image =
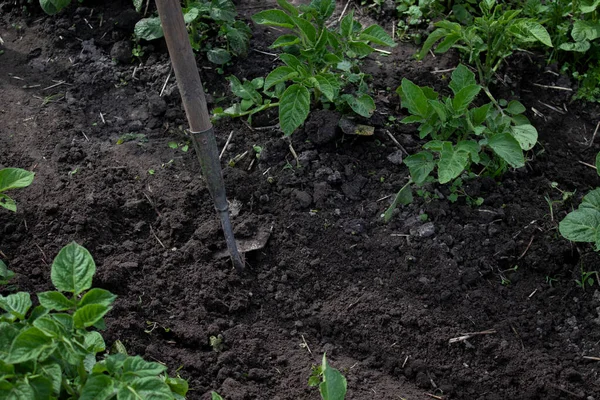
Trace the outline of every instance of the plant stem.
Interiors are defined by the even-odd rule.
[[[481,86],[488,97],[492,102],[501,114],[503,116],[505,116],[505,114],[503,110],[498,103],[489,90],[490,89],[486,86]]]

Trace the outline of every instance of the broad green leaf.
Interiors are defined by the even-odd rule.
[[[54,319],[49,315],[45,315],[35,320],[33,323],[34,326],[42,330],[46,335],[54,337],[61,337],[65,335],[66,331],[63,326]]]
[[[280,59],[288,66],[293,68],[299,72],[304,68],[303,64],[293,55],[285,53],[279,56]]]
[[[327,76],[323,75],[316,75],[315,79],[318,84],[318,88],[329,101],[332,102],[334,101],[336,94],[337,88],[332,85],[331,80]]]
[[[428,100],[429,103],[438,116],[442,122],[446,122],[447,118],[446,108],[443,103],[442,103],[437,100]]]
[[[435,52],[438,53],[444,53],[448,51],[451,47],[455,45],[457,41],[458,41],[462,38],[459,32],[453,32],[446,35],[443,39],[437,46]]]
[[[187,393],[189,389],[189,385],[187,381],[183,379],[179,378],[177,378],[167,377],[165,381],[169,387],[172,392],[180,395],[181,396],[185,396]]]
[[[264,86],[264,90],[267,90],[273,86],[281,82],[284,82],[298,76],[298,72],[294,68],[287,66],[280,66],[269,73],[265,80]]]
[[[492,103],[488,103],[484,105],[476,108],[474,108],[469,111],[473,125],[476,127],[482,124],[487,118],[489,112],[492,106]]]
[[[128,357],[125,361],[123,365],[123,378],[129,382],[137,378],[150,377],[155,377],[161,374],[166,371],[167,367],[158,363],[145,361],[144,359],[139,356],[132,357]]]
[[[423,117],[428,116],[429,106],[428,100],[421,88],[406,78],[403,78],[400,86],[397,91],[401,98],[402,103],[402,107],[407,108],[411,114]]]
[[[591,45],[589,41],[582,41],[580,42],[572,42],[562,43],[559,47],[561,50],[568,51],[583,53],[587,52],[590,49]]]
[[[221,0],[211,1],[211,6],[209,10],[209,14],[212,19],[216,21],[222,21],[232,23],[234,23],[237,14],[235,6],[232,1]]]
[[[227,42],[229,46],[231,53],[238,56],[246,55],[248,51],[249,45],[249,36],[247,31],[233,27],[226,27],[226,34]]]
[[[600,226],[600,212],[594,209],[588,208],[581,208],[568,214],[559,224],[559,230],[562,236],[571,241],[578,242],[595,242]]]
[[[574,23],[571,34],[573,38],[576,42],[581,42],[587,40],[592,41],[600,37],[600,22],[589,21],[583,20],[578,20]]]
[[[416,115],[412,115],[407,117],[406,117],[401,120],[400,123],[406,124],[415,123],[422,123],[424,122],[424,118],[420,116]]]
[[[466,140],[460,141],[456,144],[456,151],[460,151],[468,153],[470,155],[471,159],[474,163],[480,163],[480,158],[479,153],[481,150],[481,146],[476,142],[472,140]]]
[[[199,13],[199,9],[197,8],[191,8],[185,13],[184,14],[184,20],[185,24],[189,24],[193,22],[198,17]]]
[[[296,129],[302,125],[308,116],[310,109],[310,94],[307,88],[299,84],[293,84],[286,89],[280,99],[279,110],[279,120],[281,129],[285,135],[291,135]]]
[[[463,89],[469,86],[476,85],[475,74],[462,64],[459,64],[457,68],[452,72],[451,79],[449,86],[452,90],[455,95]]]
[[[10,347],[20,331],[15,325],[7,322],[0,322],[0,363],[8,356]]]
[[[62,371],[61,366],[54,362],[49,362],[51,363],[46,363],[38,364],[38,371],[46,377],[52,382],[52,388],[55,395],[58,395],[61,389],[62,377]]]
[[[78,400],[105,400],[113,398],[114,386],[114,382],[112,378],[106,375],[99,374],[97,375],[93,375],[89,377],[82,390],[82,393]]]
[[[14,384],[11,383],[6,380],[2,380],[0,383],[0,398],[4,400],[36,400],[36,394],[33,389],[30,385],[23,381],[19,381]]]
[[[128,356],[124,353],[119,352],[119,353],[109,355],[105,361],[106,370],[112,374],[121,374],[122,367],[124,363]]]
[[[139,13],[141,11],[144,1],[145,0],[133,0],[134,9]]]
[[[348,55],[353,58],[356,57],[362,58],[367,56],[373,52],[374,50],[372,47],[365,43],[360,41],[348,41],[348,46],[349,48]]]
[[[423,148],[434,152],[441,152],[445,143],[452,143],[450,142],[446,142],[439,140],[431,140],[423,145]]]
[[[89,304],[77,309],[77,310],[73,315],[73,320],[75,328],[80,328],[89,327],[93,325],[103,317],[111,308],[101,304]]]
[[[453,107],[456,113],[460,113],[464,112],[479,93],[481,91],[481,87],[475,84],[464,87],[456,94],[452,102]]]
[[[62,311],[69,310],[75,307],[75,303],[69,299],[61,293],[57,291],[50,291],[38,293],[38,298],[41,305],[50,310]]]
[[[84,342],[84,347],[89,351],[96,353],[104,351],[106,347],[105,341],[100,333],[96,331],[90,331],[85,333]]]
[[[591,191],[583,197],[582,201],[579,207],[581,209],[592,209],[600,212],[600,187]]]
[[[310,45],[314,45],[317,41],[317,31],[313,24],[301,17],[290,17],[295,25],[305,38]]]
[[[600,7],[600,0],[580,0],[579,3],[579,9],[583,14],[595,12],[597,8]]]
[[[323,399],[332,400],[344,400],[347,389],[347,383],[346,379],[338,370],[331,367],[327,364],[326,356],[324,353],[322,364],[322,383],[318,386]]]
[[[100,304],[108,307],[114,302],[117,296],[106,290],[97,288],[93,288],[86,293],[81,299],[78,304],[78,307],[82,307],[89,304]]]
[[[286,46],[290,46],[295,44],[300,43],[300,39],[298,36],[291,34],[285,34],[287,35],[282,35],[277,38],[270,47],[273,48],[277,48]]]
[[[144,18],[138,21],[135,26],[134,31],[135,36],[142,39],[149,41],[161,38],[165,35],[164,34],[161,24],[160,18],[156,17],[149,18]]]
[[[11,314],[20,320],[24,320],[27,312],[30,308],[32,304],[29,293],[25,292],[17,292],[19,293],[12,294],[5,297],[0,295],[0,308]]]
[[[211,391],[211,400],[223,400],[223,398],[217,393],[213,391],[212,393]]]
[[[352,10],[343,18],[340,24],[340,32],[341,36],[345,38],[349,38],[352,34],[354,30],[354,26],[353,10]]]
[[[33,181],[35,173],[17,168],[5,168],[0,170],[0,192],[2,192],[13,189],[22,188],[29,186]]]
[[[49,310],[44,307],[40,305],[34,308],[31,312],[28,318],[28,323],[32,324],[35,320],[49,313]]]
[[[74,325],[73,320],[73,316],[69,314],[63,313],[53,313],[51,317],[64,327],[66,331],[72,331]]]
[[[523,104],[518,101],[515,100],[511,100],[505,110],[507,112],[512,115],[516,115],[524,113],[526,109],[523,105]]]
[[[549,47],[553,47],[551,39],[549,34],[545,28],[541,24],[537,22],[528,20],[529,21],[525,21],[523,26],[526,31],[532,36],[540,42]]]
[[[71,0],[40,0],[39,2],[42,9],[49,15],[53,15],[57,13],[70,4]]]
[[[438,28],[429,35],[424,43],[422,48],[415,56],[418,60],[422,60],[425,56],[431,49],[436,42],[448,35],[452,33],[452,32],[444,28]],[[455,24],[458,26],[458,30],[460,30],[460,24]]]
[[[374,24],[363,30],[359,36],[360,40],[366,40],[377,45],[393,47],[397,45],[396,44],[392,37],[388,35],[382,27],[378,25]]]
[[[274,9],[269,10],[265,10],[253,15],[252,19],[255,23],[260,24],[272,26],[276,26],[286,28],[294,28],[294,22],[291,16],[290,16],[283,11]]]
[[[16,212],[17,210],[16,202],[13,199],[6,195],[2,193],[0,193],[0,206],[9,210],[10,211]]]
[[[96,265],[91,255],[88,250],[74,242],[72,242],[62,249],[54,260],[51,270],[51,279],[55,287],[60,291],[73,293],[77,295],[91,287],[93,276],[96,270]]]
[[[32,376],[28,377],[27,382],[28,380],[29,385],[33,390],[35,394],[35,399],[50,399],[53,393],[53,385],[52,381],[48,378],[43,376]]]
[[[425,180],[433,170],[435,166],[435,164],[432,153],[427,152],[420,152],[409,156],[404,159],[404,164],[406,164],[409,169],[412,180],[417,184],[422,184]]]
[[[356,113],[366,118],[369,118],[375,110],[376,107],[373,99],[368,94],[363,94],[357,97],[348,94],[342,96],[343,98],[352,109]]]
[[[463,151],[456,151],[450,142],[444,142],[440,155],[440,159],[438,163],[438,179],[441,184],[447,183],[458,177],[464,170],[468,162],[468,153]]]
[[[2,285],[8,283],[15,275],[14,271],[9,270],[5,263],[1,260],[0,261],[0,285]]]
[[[538,133],[536,129],[532,125],[526,124],[528,125],[519,125],[511,127],[512,134],[519,143],[522,149],[526,151],[530,150],[534,147],[537,142],[538,137]]]
[[[299,12],[297,8],[292,4],[286,0],[277,0],[277,4],[283,9],[293,16],[298,16]]]
[[[389,207],[388,207],[383,215],[384,222],[389,222],[393,215],[393,211],[397,208],[398,204],[407,205],[412,203],[413,199],[412,190],[409,183],[407,184],[397,193],[393,201]]]
[[[8,356],[5,361],[9,363],[16,364],[35,359],[43,352],[47,349],[53,346],[53,339],[37,327],[30,327],[20,332],[13,341]]]
[[[231,59],[231,54],[226,49],[222,48],[215,48],[208,51],[207,50],[206,56],[207,54],[207,59],[211,62],[218,65],[222,65],[228,63]]]
[[[168,385],[163,381],[157,377],[146,377],[144,378],[140,378],[128,384],[119,387],[117,394],[118,400],[172,400],[173,397]]]
[[[516,168],[523,167],[525,164],[523,153],[519,143],[510,133],[504,132],[493,136],[489,139],[488,146],[500,157],[512,167]]]

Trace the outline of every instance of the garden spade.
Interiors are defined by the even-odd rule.
[[[244,266],[233,233],[230,219],[229,210],[213,127],[211,123],[203,88],[183,18],[179,0],[156,0],[156,3],[169,53],[189,125],[189,133],[206,180],[209,191],[214,201],[215,207],[219,215],[230,256],[234,266],[238,272],[243,272]]]

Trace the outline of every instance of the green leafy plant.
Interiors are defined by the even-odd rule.
[[[3,192],[10,190],[28,187],[33,181],[35,173],[17,168],[5,168],[0,170],[0,206],[16,213],[17,207],[16,202],[10,197]]]
[[[308,5],[295,6],[286,0],[277,0],[280,9],[265,10],[254,15],[253,20],[258,24],[288,29],[290,33],[279,36],[270,47],[283,49],[279,57],[285,65],[276,68],[265,77],[243,82],[234,76],[228,77],[232,91],[241,101],[224,110],[219,108],[214,110],[215,117],[250,117],[255,113],[278,106],[280,128],[286,135],[290,135],[303,124],[313,107],[334,107],[341,111],[350,110],[364,117],[370,117],[376,108],[366,82],[367,76],[359,70],[359,60],[378,50],[372,46],[395,46],[393,39],[377,24],[363,28],[350,11],[336,28],[330,28],[328,22],[335,8],[335,0],[314,0]]]
[[[326,354],[324,354],[322,360],[322,365],[313,367],[311,375],[308,382],[309,386],[316,387],[318,385],[321,396],[323,400],[344,400],[347,389],[347,383],[346,379],[337,369],[333,368],[327,363]]]
[[[248,51],[251,33],[250,29],[244,22],[237,19],[237,13],[234,3],[230,0],[184,0],[182,7],[185,22],[188,30],[190,42],[194,50],[198,52],[206,52],[207,59],[215,64],[221,65],[229,62],[233,56],[245,56]],[[149,40],[161,39],[164,35],[159,17],[142,18],[136,23],[134,34],[139,39]]]
[[[412,180],[419,185],[436,169],[438,182],[442,184],[450,182],[459,177],[465,170],[470,171],[474,163],[493,176],[501,174],[509,167],[523,167],[525,161],[523,151],[531,150],[537,141],[538,133],[523,114],[525,107],[517,101],[512,101],[504,108],[488,103],[478,107],[473,107],[473,102],[483,88],[475,82],[475,75],[465,65],[459,65],[453,72],[449,86],[454,95],[440,98],[438,93],[427,87],[420,87],[405,78],[397,91],[401,98],[402,106],[407,109],[411,115],[403,119],[401,123],[418,123],[420,138],[432,137],[430,141],[423,146],[424,150],[403,160],[410,169]]]
[[[0,399],[144,399],[149,398],[172,399],[183,399],[188,389],[187,381],[179,378],[170,378],[165,373],[167,367],[155,362],[148,362],[138,356],[129,356],[123,353],[111,354],[98,361],[97,354],[104,351],[106,346],[101,334],[91,328],[104,329],[104,317],[110,310],[116,296],[104,289],[91,288],[96,267],[93,258],[86,249],[74,242],[62,248],[53,262],[51,269],[51,280],[57,290],[37,294],[40,305],[32,309],[32,302],[29,293],[22,292],[0,297],[0,308],[6,312],[0,316]]]
[[[575,280],[576,285],[585,291],[587,285],[589,287],[593,286],[596,281],[600,281],[600,277],[598,271],[585,271],[582,264],[580,267],[580,278]],[[597,278],[594,281],[594,275]]]
[[[465,54],[469,64],[477,68],[479,83],[487,88],[493,78],[495,73],[507,57],[519,49],[541,43],[546,46],[552,47],[552,41],[546,29],[534,19],[530,18],[518,17],[522,10],[506,9],[505,5],[499,4],[494,0],[484,0],[479,2],[479,7],[483,16],[474,18],[472,24],[464,25],[446,20],[439,21],[435,25],[437,29],[429,35],[417,57],[421,60],[438,42],[435,53],[443,53],[454,47],[458,49]]]
[[[0,285],[7,285],[11,279],[16,275],[13,271],[9,270],[5,263],[1,260],[0,261]]]

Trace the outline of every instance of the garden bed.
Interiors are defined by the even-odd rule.
[[[226,399],[318,399],[317,390],[306,385],[311,369],[326,351],[330,362],[348,378],[348,399],[485,399],[600,399],[599,363],[584,356],[600,357],[600,292],[596,285],[577,286],[583,271],[600,271],[600,259],[591,246],[577,246],[559,237],[557,224],[585,193],[600,183],[595,171],[577,161],[592,163],[600,145],[590,142],[600,114],[599,106],[569,101],[570,92],[548,87],[573,85],[532,55],[514,55],[503,72],[505,99],[520,99],[541,136],[525,168],[508,172],[499,182],[486,177],[465,182],[466,195],[485,199],[481,207],[468,206],[464,196],[450,204],[447,187],[429,186],[432,196],[416,197],[412,205],[400,207],[388,225],[380,219],[395,193],[407,180],[408,169],[387,156],[399,152],[417,153],[421,145],[414,126],[397,123],[405,114],[394,91],[403,77],[441,89],[450,75],[437,72],[457,66],[459,56],[453,52],[417,63],[412,57],[418,47],[401,42],[388,57],[371,56],[365,61],[378,109],[369,123],[376,127],[374,137],[342,136],[327,112],[316,113],[290,139],[298,160],[273,123],[272,114],[255,118],[251,128],[241,120],[221,120],[215,127],[220,149],[233,131],[222,161],[229,200],[237,202],[240,211],[233,220],[238,238],[247,238],[262,229],[273,229],[267,247],[247,256],[248,274],[239,277],[226,259],[214,258],[225,246],[216,214],[193,152],[169,147],[168,142],[186,142],[181,130],[187,124],[165,49],[160,43],[141,63],[114,63],[120,45],[129,41],[136,16],[129,1],[86,2],[50,18],[36,11],[27,17],[11,2],[0,2],[0,35],[4,41],[0,58],[0,167],[20,167],[37,172],[32,186],[15,194],[19,213],[0,212],[0,255],[15,272],[18,289],[33,292],[50,288],[50,263],[61,247],[74,240],[88,248],[99,266],[94,284],[119,296],[107,319],[106,343],[120,339],[131,353],[165,363],[190,382],[189,399],[206,399],[214,389]],[[254,25],[250,54],[220,75],[210,63],[199,60],[201,75],[209,94],[210,107],[228,105],[226,75],[251,78],[265,75],[277,62],[268,47],[275,36],[273,31]],[[275,2],[247,1],[237,7],[246,19]],[[548,203],[563,196],[552,184],[565,191],[575,191],[575,201]],[[211,348],[208,337],[222,335],[224,348],[218,352]],[[486,332],[449,345],[449,340],[471,332]],[[246,151],[251,153],[232,167],[226,161]],[[120,145],[116,142],[128,133],[141,135]],[[330,133],[333,139],[321,146],[314,143]],[[253,145],[262,147],[260,159],[254,159]]]

